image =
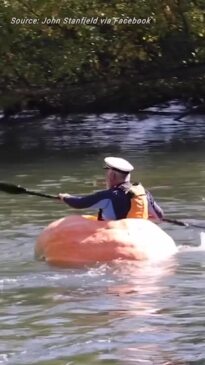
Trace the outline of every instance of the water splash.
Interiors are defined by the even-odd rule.
[[[200,237],[201,243],[200,248],[203,250],[205,250],[205,232],[200,232]]]
[[[189,243],[181,245],[178,246],[179,252],[186,251],[186,252],[189,251],[205,251],[205,232],[203,231],[199,233],[199,244],[194,246],[190,245]]]

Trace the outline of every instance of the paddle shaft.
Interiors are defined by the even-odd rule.
[[[34,195],[36,196],[48,198],[57,200],[61,199],[57,196],[51,195],[50,194],[46,194],[34,191],[32,191],[25,189],[25,194]]]
[[[205,225],[204,227],[199,225],[187,223],[182,221],[174,220],[166,218],[162,218],[162,221],[169,223],[171,223],[179,226],[190,227],[190,228],[192,227],[194,228],[205,229]]]

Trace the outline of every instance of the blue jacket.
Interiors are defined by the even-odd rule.
[[[70,206],[77,209],[82,209],[86,208],[102,210],[102,218],[105,220],[117,220],[122,219],[126,217],[130,209],[131,204],[131,200],[129,194],[127,194],[127,190],[128,184],[122,184],[106,190],[103,190],[95,193],[83,196],[73,196],[64,198],[64,202]],[[149,215],[154,219],[161,219],[164,215],[162,210],[156,202],[149,191],[146,191],[148,202],[148,207]]]

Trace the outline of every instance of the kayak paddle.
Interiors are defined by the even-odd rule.
[[[57,196],[46,194],[34,191],[29,190],[19,185],[9,184],[11,183],[0,182],[0,191],[1,191],[12,194],[25,194],[38,196],[52,199],[59,200],[61,199]],[[187,223],[182,221],[170,219],[168,218],[162,218],[162,221],[180,226],[197,228],[201,229],[205,229],[205,227],[199,225]]]
[[[34,191],[29,190],[20,186],[20,185],[9,184],[4,182],[0,182],[0,191],[1,191],[12,194],[26,194],[38,196],[47,198],[59,200],[60,198],[57,196],[46,194]]]

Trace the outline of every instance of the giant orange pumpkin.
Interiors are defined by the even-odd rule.
[[[177,249],[175,244],[171,237],[166,234],[161,228],[150,221],[142,219],[126,219],[115,221],[97,221],[93,216],[69,216],[58,220],[48,225],[40,235],[36,243],[35,252],[37,257],[44,260],[50,264],[63,266],[92,264],[98,262],[107,262],[118,259],[123,260],[130,260],[163,259],[175,253]]]

